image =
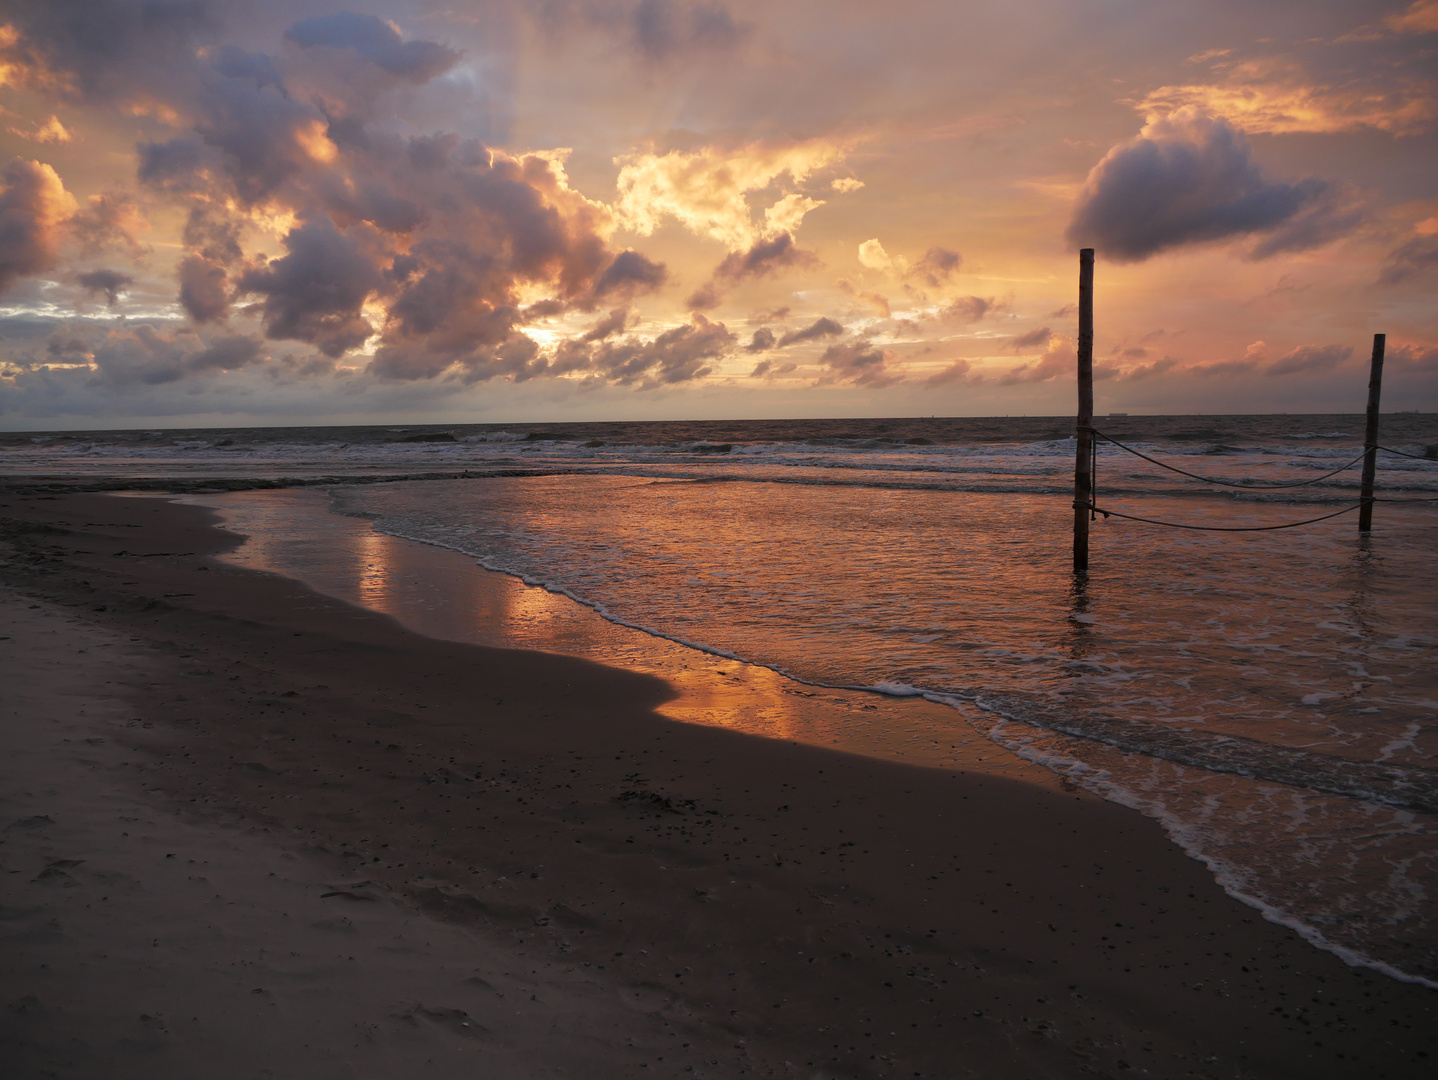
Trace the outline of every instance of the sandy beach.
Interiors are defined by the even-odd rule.
[[[0,496],[5,740],[0,760],[1,1051],[7,1077],[780,1076],[825,1077],[1415,1077],[1431,1075],[1438,1052],[1435,992],[1346,965],[1229,897],[1150,820],[985,748],[940,769],[677,721],[661,713],[680,691],[661,679],[568,657],[423,638],[391,618],[214,558],[239,543],[199,507],[107,495]]]

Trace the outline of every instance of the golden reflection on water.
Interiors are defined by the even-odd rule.
[[[231,493],[221,496],[190,496],[180,499],[219,511],[227,529],[246,535],[246,543],[223,559],[234,564],[296,578],[318,592],[389,616],[425,636],[489,646],[555,652],[657,676],[675,688],[676,696],[657,710],[670,719],[929,766],[979,768],[1052,787],[1057,781],[1051,772],[1026,763],[974,732],[954,709],[918,698],[894,699],[871,693],[806,686],[769,669],[716,656],[612,622],[569,598],[486,569],[462,553],[374,532],[367,520],[332,515],[322,492],[288,490]]]

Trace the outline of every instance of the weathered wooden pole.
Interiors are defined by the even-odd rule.
[[[1089,523],[1091,514],[1092,488],[1093,342],[1093,292],[1094,248],[1085,248],[1080,250],[1079,323],[1077,349],[1078,404],[1076,422],[1076,450],[1074,492],[1073,547],[1073,568],[1075,573],[1087,574],[1089,561]]]
[[[1372,523],[1381,391],[1381,384],[1386,334],[1375,334],[1371,362],[1364,443],[1365,453],[1361,483],[1361,504],[1359,512],[1359,532],[1366,533],[1371,531]]]

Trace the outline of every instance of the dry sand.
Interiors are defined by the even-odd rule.
[[[93,495],[39,498],[3,495],[0,752],[0,1074],[6,1077],[795,1076],[1429,1077],[1433,1071],[1437,993],[1346,966],[1224,895],[1206,872],[1139,815],[993,762],[966,770],[925,768],[672,721],[656,711],[674,692],[663,681],[577,659],[424,639],[387,618],[211,557],[236,543],[199,508]]]

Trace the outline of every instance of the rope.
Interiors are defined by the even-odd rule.
[[[1417,460],[1436,460],[1432,455],[1420,455],[1412,454],[1378,445],[1374,448],[1388,453]]]
[[[1132,454],[1168,470],[1208,483],[1236,489],[1249,490],[1278,489],[1302,487],[1327,479],[1350,468],[1365,457],[1367,449],[1353,460],[1329,473],[1300,482],[1292,483],[1234,483],[1200,475],[1166,463],[1141,452],[1118,441],[1095,429],[1090,428],[1091,433]]]
[[[1297,527],[1322,521],[1347,513],[1363,505],[1364,499],[1360,501],[1329,514],[1307,520],[1267,526],[1228,527],[1196,525],[1163,521],[1131,515],[1098,507],[1092,503],[1086,504],[1074,503],[1075,509],[1088,509],[1101,514],[1106,518],[1112,516],[1134,521],[1156,525],[1198,531],[1216,531],[1235,532],[1270,531]]]

